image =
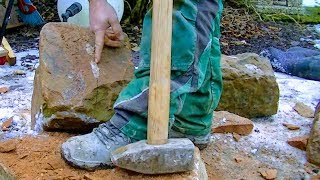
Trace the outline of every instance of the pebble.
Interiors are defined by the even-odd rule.
[[[298,137],[291,138],[286,142],[291,146],[297,148],[301,150],[304,150],[305,152],[306,149],[309,137],[310,136],[300,136]]]
[[[7,93],[10,89],[7,87],[0,87],[0,94],[2,94]]]
[[[314,112],[315,114],[314,110],[313,110],[309,107],[303,103],[299,102],[295,104],[294,109],[299,114],[303,117],[310,118],[314,118]]]
[[[0,153],[7,153],[11,152],[15,150],[17,145],[17,140],[13,139],[11,140],[9,140],[0,142]]]
[[[283,126],[287,127],[289,130],[299,130],[300,128],[300,127],[292,124],[284,123],[283,122]]]
[[[260,173],[263,178],[267,180],[272,180],[277,178],[277,170],[275,169],[268,169],[270,170],[261,171]]]

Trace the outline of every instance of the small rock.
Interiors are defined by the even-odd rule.
[[[314,110],[313,110],[309,107],[303,103],[299,102],[295,104],[294,109],[297,112],[302,116],[308,118],[314,118],[314,112],[315,114]]]
[[[291,138],[286,142],[291,146],[297,148],[304,151],[306,150],[307,145],[309,137],[310,136],[300,136],[302,137],[297,137]]]
[[[276,179],[277,177],[277,170],[275,169],[267,169],[269,170],[261,171],[260,173],[263,178],[269,180]]]
[[[17,141],[13,139],[14,140],[9,140],[0,142],[0,153],[7,153],[15,150],[16,149]]]
[[[251,120],[248,119],[226,111],[218,111],[216,112],[215,113],[215,120],[217,121],[216,126],[213,127],[212,130],[213,133],[236,133],[240,135],[247,135],[251,133],[253,129],[254,126]],[[225,121],[222,120],[226,119],[225,120]]]
[[[139,50],[142,49],[138,46],[134,47],[131,49],[135,52],[141,51]]]
[[[16,70],[15,72],[14,70],[14,75],[25,75],[27,73],[21,70]]]
[[[236,133],[232,133],[233,137],[236,142],[239,142],[241,138],[241,135],[240,135]]]
[[[3,94],[8,92],[9,90],[9,88],[7,87],[0,87],[0,94]]]
[[[283,126],[287,127],[289,130],[299,130],[300,128],[300,127],[292,124],[284,123],[283,122]]]
[[[2,130],[4,131],[8,131],[9,129],[8,128],[12,125],[13,119],[13,117],[11,117],[4,122],[3,123],[1,127]]]
[[[228,46],[230,44],[226,42],[221,42],[222,46]]]

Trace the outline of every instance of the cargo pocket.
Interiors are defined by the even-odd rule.
[[[172,57],[171,66],[172,70],[181,71],[187,71],[190,66],[194,60],[194,56],[196,40],[196,32],[195,25],[197,12],[195,0],[175,0],[174,3],[173,17],[172,48]],[[138,66],[139,69],[146,69],[150,68],[151,50],[152,28],[152,20],[151,11],[149,11],[144,18],[142,38],[141,41],[141,50],[140,52],[141,60]]]
[[[182,9],[178,10],[175,10],[173,14],[173,25],[172,48],[172,70],[185,71],[187,71],[192,64],[194,60],[195,45],[196,41],[195,18],[191,18],[188,14],[188,13],[184,11],[186,9]]]

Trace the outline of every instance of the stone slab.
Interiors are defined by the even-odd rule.
[[[188,139],[169,139],[167,144],[159,145],[149,145],[146,140],[136,142],[120,148],[112,152],[111,159],[116,166],[137,172],[145,174],[160,174],[180,172],[190,171],[190,170],[194,169],[194,155],[195,147],[193,143]]]

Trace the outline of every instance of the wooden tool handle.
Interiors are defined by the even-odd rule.
[[[168,130],[170,98],[170,83],[171,61],[171,52],[172,30],[172,18],[173,0],[153,0],[152,25],[152,36],[151,59],[151,63],[150,82],[149,87],[148,122],[148,129],[147,144],[158,145],[167,143],[168,139]]]

